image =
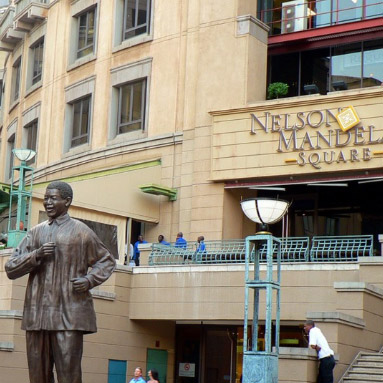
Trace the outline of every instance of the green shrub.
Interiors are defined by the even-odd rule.
[[[273,99],[281,97],[286,96],[288,92],[289,85],[285,83],[280,82],[277,82],[269,84],[268,89],[268,99]]]

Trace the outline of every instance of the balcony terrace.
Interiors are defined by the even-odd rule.
[[[270,36],[288,34],[294,32],[299,32],[357,22],[379,18],[383,17],[383,2],[380,0],[319,0],[315,1],[296,0],[285,2],[273,2],[273,8],[265,8],[260,11],[259,16],[262,21],[270,27]]]
[[[282,262],[353,262],[357,261],[359,257],[373,256],[373,235],[353,235],[351,236],[315,236],[310,239],[309,237],[292,237],[282,238],[281,259]],[[188,244],[187,247],[176,247],[173,243],[170,246],[157,244],[153,244],[148,263],[153,266],[160,265],[199,264],[245,263],[245,240],[228,240],[226,241],[205,241],[206,250],[201,252],[197,250],[197,244]],[[258,249],[262,260],[266,261],[266,250],[264,245]],[[254,248],[252,252],[252,257],[254,257]]]
[[[9,7],[3,15],[0,21],[0,50],[7,51],[12,51],[15,44],[16,44],[24,37],[24,33],[19,31],[15,30],[13,25],[15,10],[13,7]]]
[[[17,31],[27,32],[32,29],[35,24],[42,21],[47,18],[48,12],[49,4],[52,0],[16,0],[15,3],[14,28]]]

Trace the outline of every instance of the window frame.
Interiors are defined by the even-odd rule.
[[[26,142],[25,148],[33,150],[37,152],[38,131],[38,120],[37,118],[32,121],[26,125],[24,127],[26,134],[25,142]],[[27,165],[29,166],[35,163],[36,159],[35,155],[31,160],[27,161]],[[34,134],[32,134],[32,139],[33,137],[34,144],[30,145],[30,139],[31,135],[29,134],[34,131]]]
[[[94,60],[97,58],[98,35],[99,31],[100,9],[100,5],[99,7],[100,0],[79,0],[71,3],[71,17],[68,59],[67,71],[69,71]],[[80,31],[80,23],[81,17],[94,11],[94,22],[93,45],[92,51],[82,56],[78,56],[78,52],[88,49],[92,45],[87,45],[86,47],[79,49]]]
[[[9,125],[7,128],[6,143],[6,165],[4,169],[4,179],[9,182],[12,178],[12,170],[14,162],[14,155],[12,151],[15,147],[16,143],[17,133],[18,120],[16,117]]]
[[[65,88],[65,101],[66,105],[65,110],[64,127],[63,150],[63,155],[64,157],[78,154],[91,149],[93,118],[95,83],[96,76],[93,75],[69,86]],[[87,129],[88,131],[87,135],[88,137],[87,142],[72,146],[74,115],[74,104],[79,101],[87,98],[90,97],[89,106],[89,113]]]
[[[121,130],[124,128],[138,123],[140,124],[140,128],[131,131],[144,131],[145,125],[145,110],[146,96],[147,80],[146,78],[142,78],[118,86],[119,98],[118,106],[117,125],[117,135],[128,133]],[[130,101],[128,119],[129,121],[125,123],[121,123],[122,110],[122,106],[123,88],[125,88],[128,87],[130,95]],[[133,109],[135,101],[134,96],[134,85],[139,84],[141,83],[141,98],[140,102],[141,106],[140,117],[138,120],[133,120]]]
[[[90,119],[91,111],[92,96],[93,95],[89,94],[76,100],[71,103],[72,109],[72,119],[71,134],[71,138],[70,149],[76,148],[83,145],[89,144],[90,139],[89,134],[90,136],[90,125],[91,117]],[[83,112],[83,104],[86,100],[88,103],[87,119],[86,134],[80,134],[81,133],[83,117],[84,113]],[[80,105],[80,120],[78,124],[78,135],[74,136],[75,122],[75,111],[76,105]],[[86,142],[81,142],[74,145],[74,141],[80,140],[86,136]]]
[[[142,60],[119,67],[111,69],[111,94],[110,98],[111,102],[109,115],[110,125],[109,123],[108,142],[110,144],[116,144],[128,141],[147,137],[148,132],[150,93],[150,89],[152,66],[152,58],[147,58]],[[120,133],[120,117],[121,105],[120,88],[128,84],[132,84],[139,81],[144,81],[145,91],[141,93],[143,97],[141,101],[142,108],[141,111],[141,129]]]
[[[76,16],[77,20],[77,43],[76,56],[76,60],[81,59],[95,53],[96,32],[97,28],[97,5],[88,9]],[[81,18],[85,16],[86,18],[85,40],[88,41],[88,32],[90,28],[89,23],[89,15],[93,12],[93,39],[92,44],[86,44],[84,47],[80,48],[79,47],[80,42]],[[89,49],[92,46],[92,52],[87,53],[81,56],[80,53]]]
[[[11,103],[11,107],[18,102],[20,98],[21,82],[22,59],[22,58],[21,54],[15,61],[13,64],[12,69],[12,82]]]
[[[37,86],[35,85],[42,81],[43,68],[44,56],[44,48],[45,44],[44,37],[42,37],[36,42],[31,46],[33,59],[32,62],[31,82],[31,86]],[[41,55],[40,59],[41,65],[41,69],[38,75],[34,75],[36,66],[36,49],[38,48],[41,47],[40,55]]]
[[[129,0],[124,0],[123,22],[122,35],[122,41],[130,39],[143,34],[149,35],[150,31],[150,26],[151,0],[146,0],[147,11],[145,23],[138,25],[139,13],[140,9],[137,8],[141,0],[131,0],[135,2],[136,10],[138,9],[135,14],[134,26],[129,28],[127,26],[127,14],[128,10]],[[125,36],[130,32],[135,31],[142,28],[145,28],[145,32],[140,33],[140,34],[129,37]]]
[[[146,30],[145,32],[131,37],[125,38],[126,24],[126,12],[128,0],[115,0],[114,19],[114,29],[113,46],[112,51],[113,53],[140,44],[151,41],[153,40],[154,22],[154,0],[147,0],[147,5]],[[131,28],[131,30],[136,30],[138,26]],[[142,25],[138,27],[139,29]]]

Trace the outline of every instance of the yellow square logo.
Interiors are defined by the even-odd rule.
[[[357,125],[357,124],[361,122],[355,110],[352,106],[348,106],[350,107],[345,108],[339,113],[336,116],[336,118],[340,127],[343,131],[346,131]]]

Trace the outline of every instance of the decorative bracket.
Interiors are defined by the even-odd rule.
[[[163,195],[168,197],[170,202],[171,201],[176,201],[177,199],[177,189],[159,185],[155,184],[145,184],[138,187],[145,193],[147,193],[155,195]]]

